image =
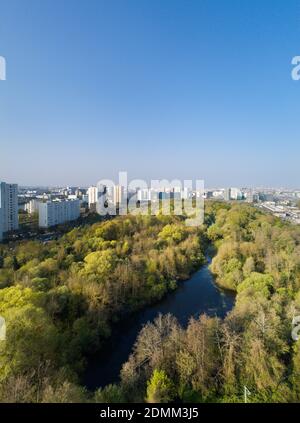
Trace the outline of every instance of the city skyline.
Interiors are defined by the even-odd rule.
[[[282,187],[276,186],[241,186],[237,184],[234,184],[230,186],[221,185],[211,186],[204,186],[205,190],[213,190],[230,188],[235,187],[240,188],[244,188],[256,190],[264,190],[289,191],[293,192],[294,191],[300,191],[300,187],[295,186],[290,188],[288,187],[280,186]],[[83,185],[66,185],[62,184],[52,185],[25,185],[19,184],[19,188],[22,189],[28,188],[37,189],[52,189],[73,186],[84,189],[88,189],[89,187],[93,186],[93,184]]]
[[[231,185],[217,184],[219,185],[206,185],[204,179],[204,188],[209,190],[212,189],[222,189],[234,187],[242,188],[246,188],[258,190],[272,190],[285,191],[283,190],[292,191],[300,191],[300,186],[295,184],[294,186],[288,187],[283,185],[279,186],[273,185],[240,185],[236,183]],[[47,189],[51,189],[67,187],[76,187],[86,189],[95,185],[96,187],[97,181],[92,181],[87,184],[36,184],[21,184],[17,182],[20,188]],[[118,186],[118,179],[114,179],[116,180],[111,180]],[[164,180],[168,181],[165,177],[160,180]],[[148,183],[150,181],[144,180]],[[173,182],[170,179],[169,182]],[[151,185],[151,180],[149,185]],[[181,182],[183,183],[183,179]]]
[[[1,139],[0,179],[27,185],[68,185],[89,186],[103,176],[115,180],[119,169],[128,169],[132,178],[159,179],[203,179],[207,186],[270,186],[296,189],[300,178],[298,162],[300,147],[297,139],[300,83],[291,78],[292,58],[299,55],[300,15],[299,1],[291,0],[288,5],[280,1],[243,3],[236,1],[134,1],[90,2],[89,7],[69,1],[63,3],[32,0],[29,6],[18,0],[13,0],[2,5],[0,35],[0,55],[6,58],[6,81],[0,81]]]

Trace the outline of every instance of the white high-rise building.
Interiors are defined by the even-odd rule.
[[[25,205],[25,211],[26,211],[30,214],[32,214],[38,212],[39,208],[39,205],[40,201],[36,199],[32,199],[27,203]]]
[[[119,185],[115,185],[113,188],[113,201],[114,205],[123,204],[123,203],[125,200],[125,190],[123,186]]]
[[[80,202],[77,198],[77,200],[60,200],[48,201],[44,203],[39,203],[39,227],[46,228],[60,224],[66,223],[66,222],[78,219],[80,216]]]
[[[230,201],[231,199],[231,188],[226,188],[224,192],[224,200],[226,201]]]
[[[90,188],[89,186],[87,193],[88,197],[88,201],[89,207],[90,208],[92,204],[96,204],[98,201],[98,188],[95,186],[91,186]]]
[[[142,202],[143,201],[150,201],[151,199],[151,193],[149,189],[139,189],[137,192],[137,200]]]
[[[15,230],[18,230],[18,184],[8,184],[4,182],[0,182],[0,240],[3,239],[3,233]]]

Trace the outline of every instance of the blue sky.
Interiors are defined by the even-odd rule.
[[[292,81],[291,74],[293,57],[300,54],[300,0],[90,0],[1,0],[0,19],[0,54],[7,60],[7,80],[0,83],[0,179],[25,184],[53,184],[88,185],[104,178],[116,178],[118,170],[127,170],[130,178],[157,178],[204,179],[206,186],[273,186],[300,187],[300,81]]]

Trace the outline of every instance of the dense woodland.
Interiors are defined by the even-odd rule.
[[[216,254],[212,262],[211,269],[220,285],[237,293],[235,307],[223,321],[203,315],[199,320],[191,319],[186,330],[182,329],[172,316],[159,316],[155,322],[146,326],[141,332],[129,361],[123,366],[121,385],[109,388],[112,395],[120,391],[127,401],[167,402],[171,401],[220,402],[243,402],[244,385],[251,391],[250,402],[300,402],[300,341],[294,342],[291,336],[293,314],[300,312],[300,227],[287,224],[248,205],[214,203],[206,208],[206,218],[207,236],[216,247]]]
[[[104,222],[73,229],[58,240],[45,243],[30,241],[0,246],[0,315],[6,319],[7,329],[7,340],[0,342],[0,401],[18,402],[85,401],[92,399],[79,384],[89,354],[99,350],[110,335],[113,324],[122,317],[162,298],[168,291],[176,289],[178,281],[186,279],[204,262],[205,234],[203,228],[188,228],[182,219],[163,216],[127,216]]]
[[[86,401],[107,402],[242,402],[244,385],[251,391],[250,402],[300,402],[300,341],[296,342],[291,337],[293,315],[300,315],[300,227],[285,223],[246,204],[230,204],[214,202],[206,205],[205,225],[198,228],[188,228],[182,219],[170,216],[128,216],[74,229],[58,240],[46,244],[30,241],[0,247],[0,315],[5,317],[7,324],[7,340],[0,343],[0,401],[19,402],[82,402]],[[154,322],[145,326],[140,333],[128,362],[123,365],[120,383],[108,386],[93,393],[86,391],[79,383],[88,355],[100,349],[110,335],[114,323],[127,314],[159,300],[205,262],[204,253],[209,241],[216,248],[211,268],[219,285],[236,292],[236,305],[223,321],[203,315],[197,320],[191,319],[187,329],[181,328],[172,315],[158,316]]]

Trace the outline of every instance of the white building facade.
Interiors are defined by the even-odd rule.
[[[36,199],[32,199],[27,203],[25,205],[25,211],[26,211],[30,214],[32,214],[38,212],[39,208],[40,201]]]
[[[80,202],[77,198],[77,200],[60,200],[48,201],[44,203],[39,203],[39,227],[46,228],[78,219],[80,216]]]
[[[88,198],[88,202],[90,208],[92,204],[96,204],[98,201],[98,188],[94,186],[92,186],[88,188],[87,192]]]
[[[0,240],[4,239],[3,238],[3,233],[11,231],[18,230],[18,184],[8,184],[4,182],[0,182]]]
[[[125,199],[125,190],[123,186],[119,185],[115,185],[113,188],[113,204],[115,205],[119,205],[123,203]]]
[[[243,196],[243,195],[240,189],[238,188],[231,188],[231,192],[230,197],[232,200],[242,200]]]

